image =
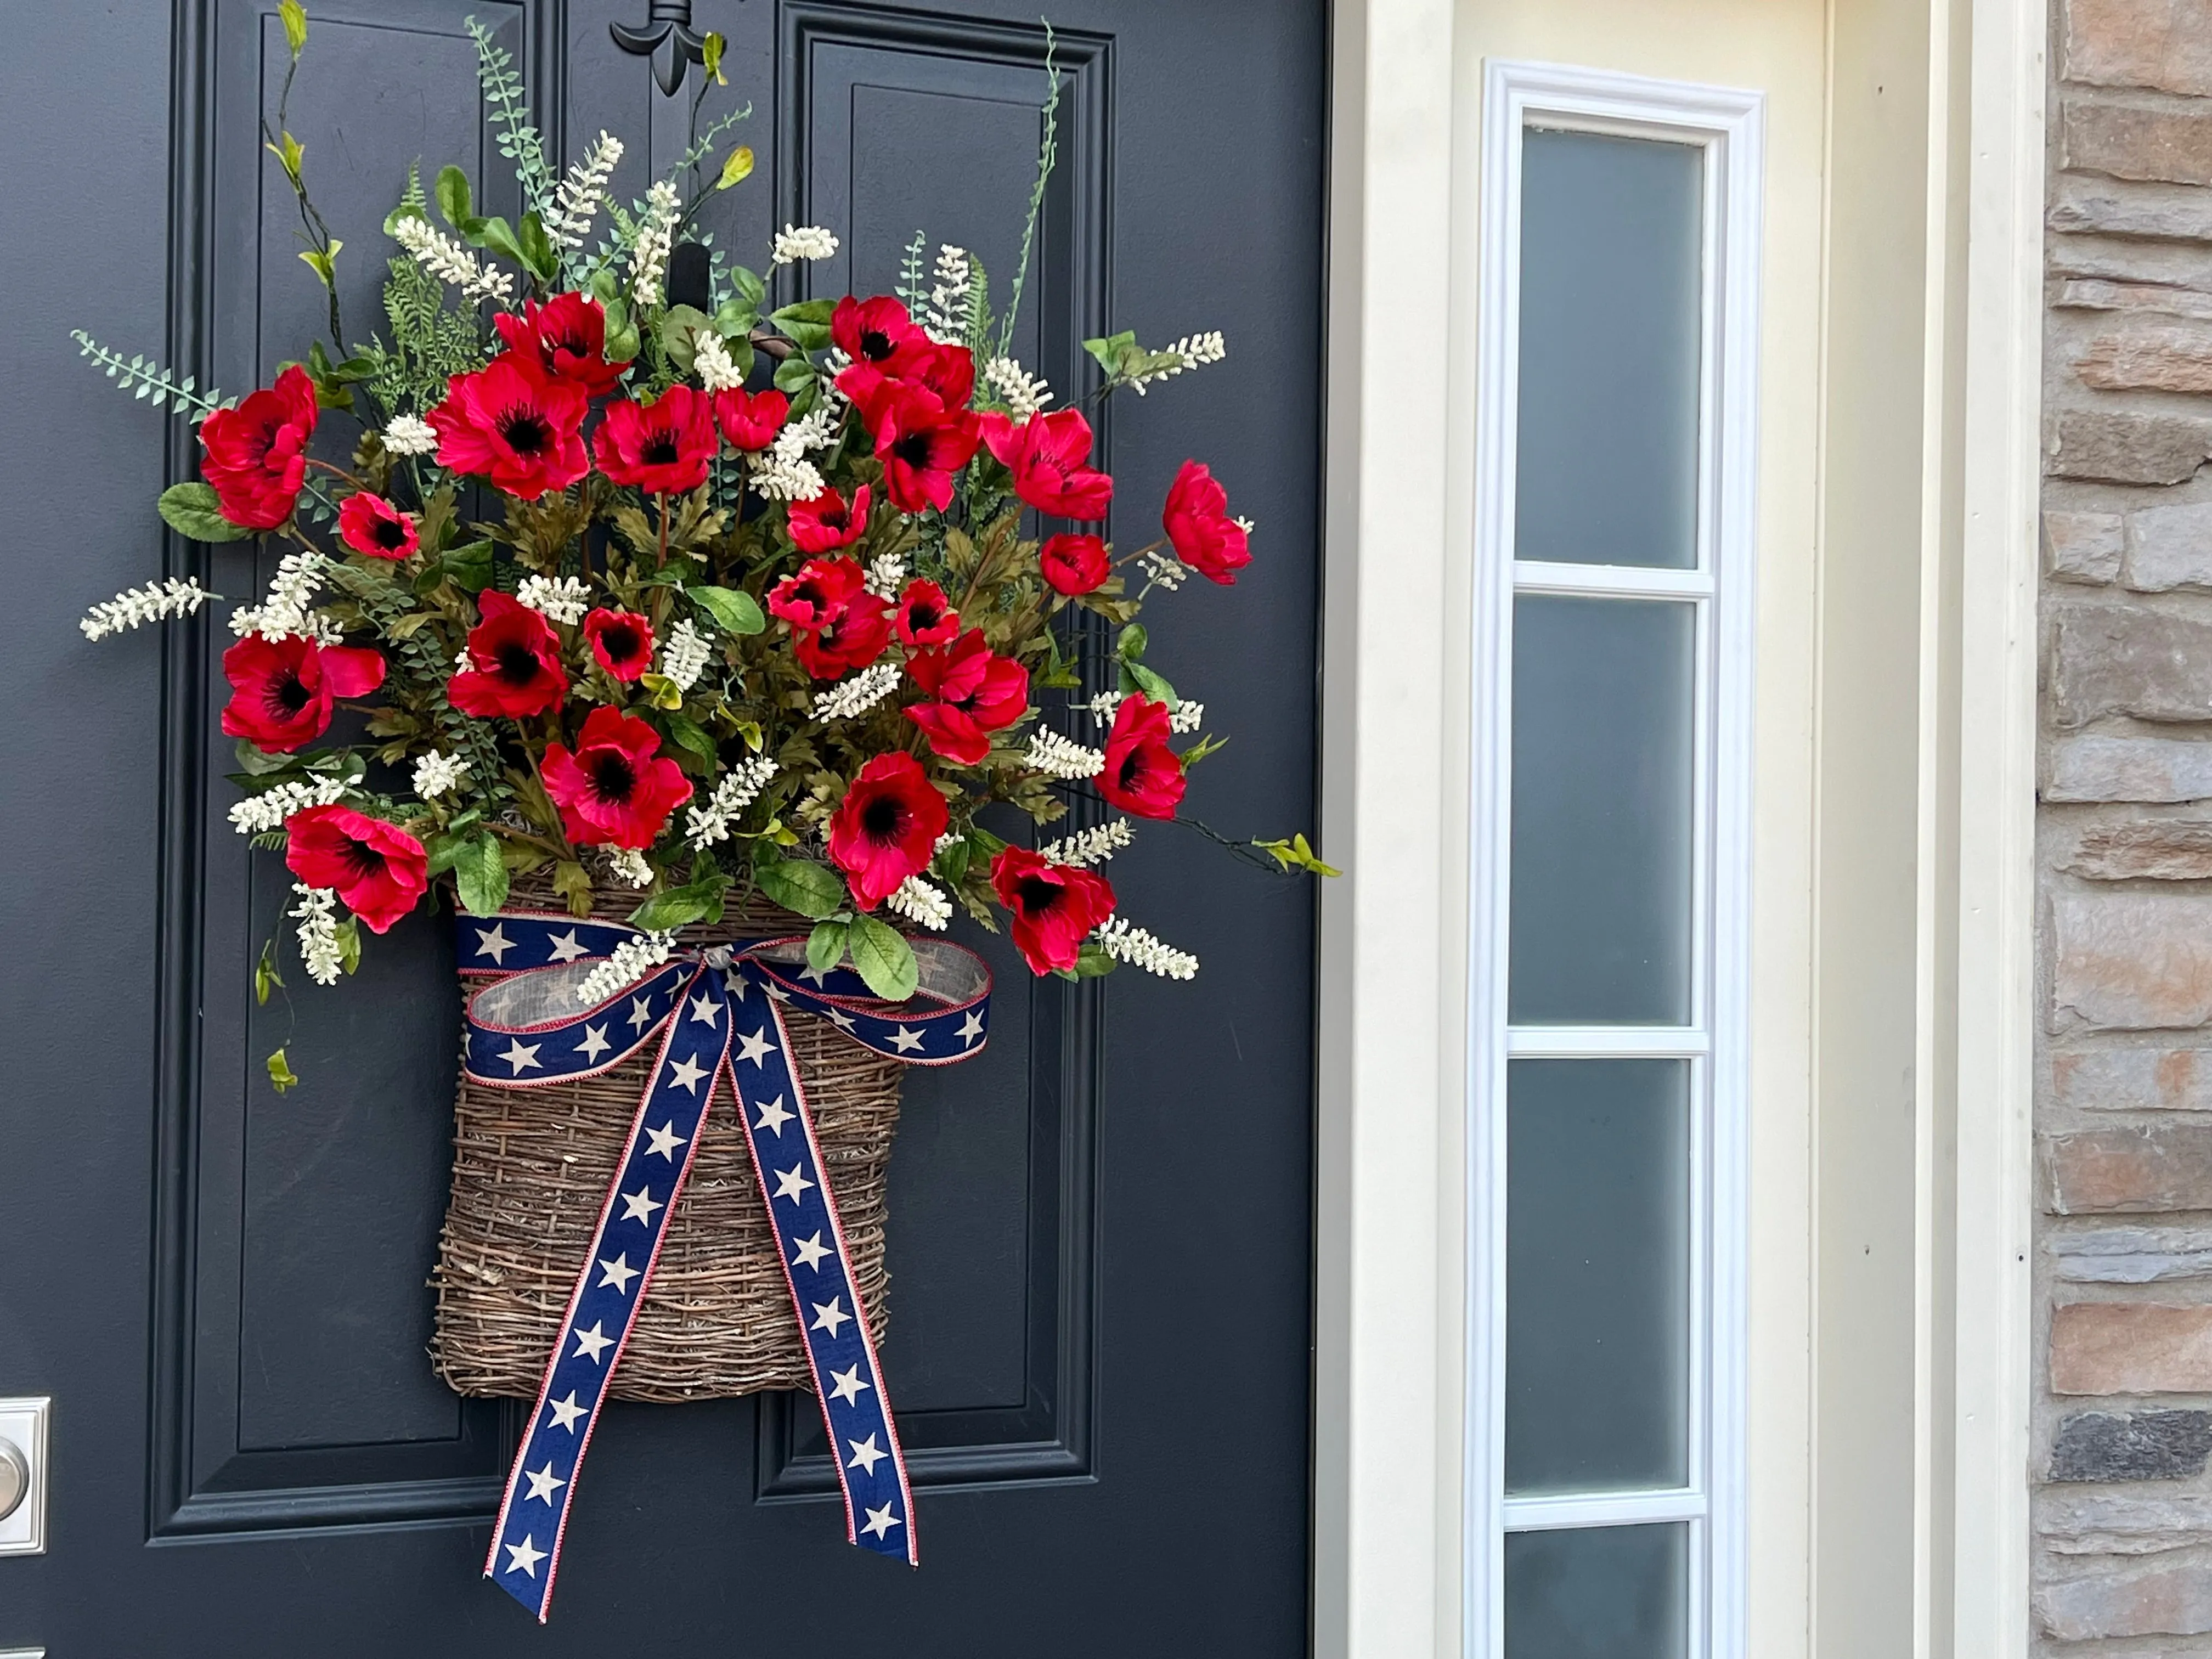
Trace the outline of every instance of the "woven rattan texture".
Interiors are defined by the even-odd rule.
[[[604,1075],[527,1090],[495,1089],[463,1078],[457,1091],[453,1183],[433,1283],[438,1297],[433,1366],[459,1394],[534,1398],[659,1044],[658,1039]],[[811,1385],[805,1358],[744,1137],[724,1090],[704,1120],[690,1176],[672,1214],[659,1263],[611,1388],[612,1398],[674,1402]],[[785,1008],[793,1065],[805,1089],[848,1246],[848,1267],[880,1340],[885,1321],[884,1190],[902,1066],[847,1039],[828,1022]],[[809,925],[787,913],[761,910],[685,933],[685,941],[715,942],[802,931]],[[518,890],[508,900],[512,908],[559,908],[548,895]],[[619,920],[625,905],[599,912]]]

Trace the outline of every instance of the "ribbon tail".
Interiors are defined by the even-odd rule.
[[[650,1077],[599,1215],[591,1250],[581,1266],[503,1495],[483,1574],[545,1622],[578,1476],[599,1411],[658,1263],[667,1226],[691,1168],[702,1124],[726,1061],[735,1011],[720,973],[702,966],[678,989]]]
[[[866,1310],[848,1267],[849,1255],[798,1069],[791,1061],[788,1030],[777,998],[764,995],[756,1031],[737,1033],[737,1049],[729,1059],[732,1094],[753,1154],[754,1169],[781,1260],[845,1503],[848,1542],[918,1565],[911,1490]]]

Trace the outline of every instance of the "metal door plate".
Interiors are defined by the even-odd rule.
[[[46,1551],[46,1490],[49,1483],[48,1425],[51,1411],[50,1397],[0,1398],[0,1438],[13,1443],[21,1452],[31,1470],[29,1486],[22,1502],[5,1519],[0,1519],[0,1556],[41,1554]],[[10,1659],[4,1651],[0,1651],[0,1659]]]

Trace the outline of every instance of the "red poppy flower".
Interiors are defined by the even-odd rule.
[[[335,889],[349,910],[380,935],[411,910],[428,887],[427,850],[416,837],[395,825],[336,804],[310,807],[294,814],[288,823],[287,866],[301,881],[315,889]]]
[[[827,843],[830,858],[846,875],[856,902],[862,909],[873,908],[907,878],[925,870],[949,821],[946,803],[913,756],[900,750],[871,758],[851,785],[831,818]]]
[[[508,348],[538,365],[545,375],[574,384],[589,396],[603,396],[614,390],[629,362],[608,363],[604,358],[605,326],[604,309],[595,299],[574,292],[556,295],[548,301],[526,301],[526,315],[498,314],[494,321]]]
[[[886,389],[878,405],[876,454],[884,462],[884,482],[891,501],[902,513],[918,513],[927,506],[943,511],[951,503],[953,477],[971,459],[981,438],[980,418],[971,411],[949,410],[935,395],[920,387],[901,384]]]
[[[904,708],[905,716],[922,730],[935,754],[962,765],[978,764],[990,750],[989,733],[1015,723],[1026,712],[1029,685],[1028,671],[1016,661],[991,653],[981,629],[969,629],[951,647],[919,652],[908,663],[908,674],[932,701]]]
[[[647,722],[604,706],[593,709],[584,723],[574,753],[558,743],[547,745],[542,769],[546,790],[560,811],[565,833],[572,842],[642,849],[653,842],[672,811],[691,797],[692,787],[673,760],[658,755],[659,735]]]
[[[792,625],[795,656],[813,678],[830,679],[873,663],[888,643],[892,628],[890,602],[865,590],[865,574],[854,559],[841,557],[811,560],[770,592],[767,609]]]
[[[533,500],[573,483],[589,470],[580,429],[589,404],[583,390],[573,382],[550,377],[536,368],[534,359],[508,351],[474,374],[451,377],[447,398],[429,410],[427,418],[440,435],[439,464],[465,474],[488,477],[498,489],[522,499]]]
[[[204,477],[216,492],[223,518],[254,531],[276,528],[290,516],[304,480],[307,447],[317,425],[318,411],[312,382],[305,369],[295,364],[279,375],[272,387],[252,392],[235,409],[215,410],[199,427]]]
[[[420,544],[417,526],[412,516],[401,512],[383,497],[368,491],[359,491],[347,497],[340,507],[337,518],[338,533],[344,544],[363,556],[385,560],[402,560],[416,553]]]
[[[592,443],[599,471],[614,483],[633,486],[648,493],[686,493],[705,483],[708,465],[718,447],[713,400],[707,394],[679,383],[671,386],[649,404],[626,399],[609,404]]]
[[[478,597],[482,620],[466,636],[471,667],[455,674],[447,684],[447,696],[453,707],[478,718],[520,717],[540,714],[557,705],[567,693],[568,681],[560,662],[560,641],[545,618],[501,592],[488,588]]]
[[[1018,424],[1006,415],[994,410],[981,416],[984,440],[993,453],[1012,471],[1014,490],[1020,500],[1042,512],[1075,520],[1095,520],[1105,516],[1114,489],[1110,476],[1087,465],[1092,442],[1091,427],[1079,410],[1071,408],[1048,414],[1036,414]]]
[[[655,635],[647,618],[636,613],[600,608],[592,610],[585,618],[581,628],[594,656],[603,668],[620,682],[637,680],[650,665]]]
[[[1169,747],[1170,716],[1166,704],[1132,694],[1121,702],[1104,748],[1105,764],[1097,780],[1100,791],[1115,807],[1144,817],[1171,818],[1185,791],[1186,781],[1182,758]]]
[[[895,632],[902,642],[911,647],[942,644],[952,640],[959,634],[959,617],[939,587],[933,582],[918,579],[908,582],[901,595],[894,616]]]
[[[766,448],[774,440],[788,414],[789,400],[784,392],[771,387],[751,394],[738,386],[714,394],[714,409],[723,434],[733,447],[752,453]]]
[[[1012,916],[1011,936],[1035,974],[1073,970],[1083,940],[1113,913],[1116,899],[1107,880],[1090,871],[1052,864],[1027,848],[1007,845],[994,859],[991,872],[994,888]]]
[[[1212,477],[1208,466],[1187,459],[1172,484],[1164,506],[1163,525],[1179,559],[1219,585],[1234,585],[1234,572],[1250,563],[1246,530],[1227,514],[1225,489]]]
[[[272,641],[254,634],[240,640],[223,653],[223,669],[234,694],[221,715],[224,734],[247,739],[266,751],[291,751],[321,736],[331,726],[336,699],[363,696],[383,684],[386,661],[375,649],[325,646],[298,635]]]
[[[814,497],[789,504],[787,520],[792,539],[800,550],[811,553],[830,551],[853,544],[866,531],[871,489],[864,484],[858,486],[849,506],[836,489],[826,487]]]
[[[1095,534],[1063,532],[1048,538],[1040,549],[1039,556],[1042,577],[1052,588],[1061,594],[1074,596],[1092,592],[1105,582],[1110,573],[1110,562],[1105,542]]]
[[[912,320],[904,305],[894,296],[880,295],[864,300],[848,295],[837,301],[830,320],[832,342],[855,365],[864,364],[895,378],[903,378],[933,346],[924,330]]]

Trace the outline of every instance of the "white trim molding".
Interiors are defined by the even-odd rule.
[[[1690,1521],[1689,1652],[1734,1659],[1743,1648],[1745,1314],[1752,719],[1764,98],[1761,94],[1549,64],[1492,60],[1485,65],[1477,361],[1469,829],[1467,1195],[1470,1255],[1466,1297],[1464,1645],[1469,1659],[1502,1659],[1504,1650],[1504,1537],[1510,1530],[1662,1520]],[[1690,1060],[1692,1133],[1689,1488],[1561,1500],[1509,1500],[1504,1494],[1507,1062],[1533,1055],[1673,1054]],[[1509,1026],[1506,1006],[1513,602],[1526,592],[1684,601],[1696,609],[1692,1018],[1682,1029],[1582,1030]],[[1702,287],[1695,568],[1685,570],[1517,562],[1514,550],[1522,137],[1531,125],[1670,142],[1702,151]]]

